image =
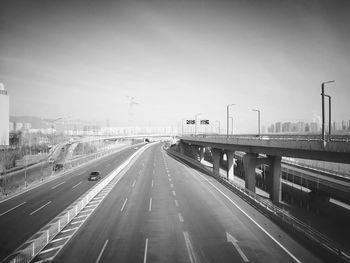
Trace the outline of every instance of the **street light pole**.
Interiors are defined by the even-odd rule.
[[[195,137],[197,134],[197,116],[201,115],[203,113],[197,113],[195,116]]]
[[[227,107],[227,139],[229,136],[229,107],[232,106],[237,105],[235,104],[228,104]]]
[[[229,118],[231,121],[231,132],[233,136],[233,117],[229,117]]]
[[[324,103],[324,99],[325,95],[324,90],[324,85],[330,83],[334,83],[335,81],[333,80],[331,81],[322,82],[321,87],[322,104],[322,140],[325,141],[325,120]]]
[[[252,109],[252,111],[254,111],[258,113],[258,135],[260,138],[260,110],[256,109]]]
[[[331,141],[331,96],[329,95],[324,94],[324,96],[328,97],[329,101],[329,136],[328,140]]]

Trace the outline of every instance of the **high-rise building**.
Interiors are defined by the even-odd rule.
[[[282,132],[287,133],[292,131],[291,127],[292,125],[292,123],[290,122],[284,122],[282,125]]]
[[[274,124],[271,124],[268,128],[268,133],[274,133],[275,132],[275,128]]]
[[[280,122],[276,122],[275,127],[275,132],[277,133],[281,133],[282,131],[282,123]]]
[[[296,131],[299,132],[305,132],[305,123],[303,122],[297,122],[296,125]]]
[[[0,146],[9,145],[9,96],[8,96],[4,86],[1,82],[0,85]]]

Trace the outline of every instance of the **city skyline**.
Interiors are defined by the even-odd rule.
[[[239,104],[231,109],[237,132],[252,132],[256,130],[256,113],[250,110],[255,107],[261,110],[262,124],[289,120],[294,122],[310,120],[321,117],[321,104],[320,87],[322,81],[333,80],[337,81],[326,86],[326,93],[332,96],[332,118],[336,120],[348,119],[349,78],[350,60],[349,3],[345,1],[315,1],[308,3],[293,1],[244,2],[240,1],[196,1],[176,2],[150,1],[101,1],[97,4],[80,1],[42,3],[38,1],[3,1],[0,5],[2,21],[0,28],[2,43],[0,47],[0,82],[4,83],[10,98],[10,115],[28,115],[49,118],[67,117],[104,122],[108,120],[117,125],[128,125],[129,103],[127,96],[135,97],[139,104],[134,107],[135,125],[175,125],[184,118],[190,119],[197,113],[202,112],[201,118],[219,120],[224,126],[226,105],[232,103]]]

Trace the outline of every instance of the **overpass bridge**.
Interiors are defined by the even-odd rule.
[[[334,136],[331,141],[322,141],[320,135],[276,135],[272,136],[238,135],[233,136],[211,135],[202,134],[195,136],[185,136],[179,137],[180,141],[178,146],[181,153],[184,153],[185,149],[191,152],[194,157],[199,159],[203,159],[204,153],[204,148],[209,148],[211,152],[213,161],[213,171],[215,175],[219,175],[220,162],[225,154],[227,159],[227,177],[233,180],[235,152],[244,152],[243,163],[245,178],[245,187],[250,190],[255,192],[256,180],[255,168],[264,164],[269,166],[269,175],[267,181],[270,191],[270,199],[275,203],[279,203],[281,196],[281,176],[282,172],[281,161],[282,157],[287,157],[300,158],[324,161],[340,163],[350,163],[350,136]]]

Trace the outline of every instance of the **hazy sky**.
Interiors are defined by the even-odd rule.
[[[326,89],[333,102],[333,119],[350,119],[350,1],[291,0],[260,1],[217,1],[174,0],[152,1],[108,1],[0,0],[0,82],[4,83],[10,97],[10,115],[31,115],[50,118],[65,117],[105,121],[122,125],[127,124],[129,108],[127,96],[134,96],[139,104],[134,106],[135,122],[139,124],[160,125],[175,124],[183,118],[190,118],[199,112],[203,113],[202,117],[225,124],[226,104],[233,103],[240,105],[231,109],[238,129],[250,131],[256,127],[256,114],[250,108],[259,108],[262,113],[262,122],[312,120],[321,114],[320,85],[322,81],[335,79],[336,83],[328,85]]]

